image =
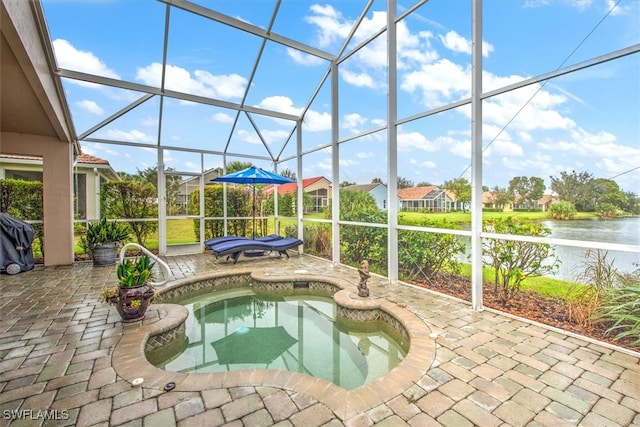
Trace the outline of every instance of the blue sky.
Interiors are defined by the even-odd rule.
[[[640,194],[640,56],[635,54],[488,99],[483,104],[484,185],[505,187],[514,176],[540,176],[550,185],[549,176],[558,176],[563,171],[586,171],[599,178],[614,178],[623,190]],[[171,8],[165,88],[234,103],[250,106],[296,115],[304,111],[328,68],[328,61],[273,42],[266,43],[252,81],[253,64],[259,55],[262,39],[177,8]],[[522,1],[484,1],[483,84],[485,92],[640,43],[640,0]],[[156,165],[157,154],[145,144],[255,155],[265,158],[291,159],[296,153],[295,139],[285,145],[295,123],[256,114],[241,114],[230,138],[236,111],[165,97],[160,128],[160,99],[155,96],[88,136],[95,139],[127,142],[126,146],[82,142],[84,152],[109,160],[115,170],[131,172]],[[42,0],[58,64],[62,68],[159,88],[162,73],[165,3],[139,0]],[[398,24],[398,119],[403,119],[471,96],[471,1],[431,0]],[[469,105],[401,125],[398,134],[398,175],[412,181],[436,184],[462,176],[470,178],[471,134]],[[384,33],[365,48],[352,55],[339,65],[339,133],[342,140],[386,125],[387,105],[386,37]],[[281,4],[271,32],[334,55],[340,51],[366,1],[287,1]],[[145,94],[138,92],[65,79],[63,83],[78,134],[82,134]],[[303,158],[303,177],[331,176],[331,150],[313,150],[330,142],[331,117],[329,80],[319,90],[304,119],[302,150],[312,152]],[[385,130],[340,143],[340,181],[366,183],[377,177],[387,181],[387,147]],[[268,27],[276,2],[263,0],[201,0],[193,3],[261,28]],[[222,157],[207,153],[202,164],[198,153],[165,150],[166,165],[184,173],[222,166]],[[376,0],[345,50],[346,54],[386,25],[385,2]],[[398,14],[414,6],[414,1],[399,1]],[[277,167],[296,170],[295,160],[288,160]],[[271,169],[270,160],[253,160],[256,165]],[[250,159],[230,156],[227,161]]]

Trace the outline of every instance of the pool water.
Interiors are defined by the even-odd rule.
[[[256,293],[249,288],[237,288],[214,292],[180,301],[190,311],[186,324],[186,337],[184,341],[148,355],[150,362],[163,369],[176,372],[203,373],[250,369],[277,369],[303,373],[332,382],[346,389],[356,388],[386,374],[404,359],[408,344],[402,341],[399,334],[383,322],[357,322],[336,318],[336,305],[331,297],[305,294]]]

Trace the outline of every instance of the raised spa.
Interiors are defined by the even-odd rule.
[[[252,369],[276,369],[302,373],[327,380],[346,389],[353,389],[385,375],[402,361],[407,353],[408,344],[397,331],[382,321],[359,322],[340,317],[333,297],[313,295],[307,290],[280,292],[255,291],[247,287],[211,291],[207,293],[178,301],[188,309],[189,315],[185,324],[185,337],[172,345],[147,354],[149,361],[158,367],[168,371],[190,373],[205,373]]]

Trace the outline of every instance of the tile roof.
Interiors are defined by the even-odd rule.
[[[77,163],[91,164],[95,164],[110,165],[110,163],[106,160],[87,154],[82,153],[78,155],[77,155],[76,159]]]
[[[297,188],[297,182],[292,183],[282,184],[278,186],[278,192],[280,196],[287,194],[295,192]],[[326,178],[322,176],[304,179],[303,178],[302,185],[303,189],[321,180]],[[271,184],[263,186],[262,190],[265,195],[271,194],[275,185]]]
[[[399,198],[405,200],[416,200],[423,199],[435,189],[439,187],[431,185],[432,186],[410,187],[406,188],[398,189],[397,193]]]
[[[10,154],[0,154],[0,158],[12,159],[21,160],[40,160],[41,162],[42,158],[41,157],[33,156],[16,155]]]
[[[343,189],[348,190],[359,190],[367,192],[369,192],[375,188],[380,185],[385,185],[381,183],[369,183],[367,184],[361,184],[351,185],[343,187]]]
[[[80,153],[76,158],[77,163],[92,164],[111,165],[108,161],[91,155]],[[0,158],[12,159],[21,160],[38,160],[42,161],[42,158],[37,156],[20,155],[6,154],[2,153],[4,154],[0,154]]]

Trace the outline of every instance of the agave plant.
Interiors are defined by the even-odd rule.
[[[133,287],[142,285],[150,281],[153,277],[152,269],[155,263],[152,263],[147,255],[143,255],[133,260],[129,259],[123,260],[117,267],[117,276],[119,287]]]
[[[94,223],[89,223],[87,227],[86,240],[90,249],[105,243],[120,242],[128,238],[130,232],[129,225],[125,223],[121,223],[114,221],[109,221],[105,218],[103,218],[99,221]]]

